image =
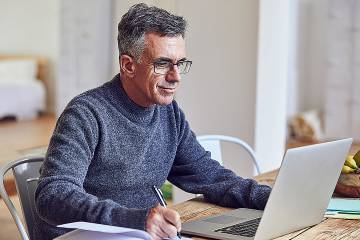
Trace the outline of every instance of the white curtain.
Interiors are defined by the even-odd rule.
[[[113,29],[112,20],[112,1],[94,0],[79,0],[75,1],[69,0],[62,0],[60,3],[60,32],[59,41],[60,51],[59,55],[60,59],[60,63],[58,75],[56,98],[56,111],[58,115],[60,114],[68,102],[76,95],[86,90],[96,87],[109,80],[111,76],[111,42],[117,40],[112,38],[112,33],[118,29]]]
[[[358,0],[329,0],[327,19],[328,26],[326,68],[326,76],[325,90],[326,94],[325,105],[325,132],[328,138],[335,138],[352,136],[356,140],[360,141],[360,99],[359,95],[360,91],[360,4]]]

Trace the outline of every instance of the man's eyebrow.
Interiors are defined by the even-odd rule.
[[[172,59],[164,57],[162,57],[155,59],[154,62],[172,62]]]
[[[155,59],[154,62],[171,62],[172,63],[173,62],[172,59],[165,57],[162,57]],[[184,61],[188,59],[186,58],[187,57],[183,58],[177,61],[179,62],[180,61]]]

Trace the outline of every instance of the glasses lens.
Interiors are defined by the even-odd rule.
[[[155,73],[160,74],[165,74],[169,71],[170,67],[170,63],[166,62],[157,62],[159,63],[154,63],[154,69]]]
[[[183,74],[188,73],[190,69],[191,65],[191,61],[182,61],[181,63],[180,61],[178,65],[180,73]]]
[[[156,62],[152,65],[154,65],[154,72],[157,74],[165,75],[166,74],[172,69],[173,65],[175,65],[170,62]],[[187,60],[185,61],[181,61],[176,64],[180,74],[184,74],[189,72],[192,62]]]

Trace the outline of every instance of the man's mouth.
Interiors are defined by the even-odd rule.
[[[159,89],[167,93],[174,93],[176,89],[176,87],[170,87],[158,86],[158,88],[161,88]]]

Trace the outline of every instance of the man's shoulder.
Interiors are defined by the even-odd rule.
[[[63,111],[60,117],[62,119],[75,119],[73,118],[80,119],[96,119],[104,115],[104,109],[106,108],[106,104],[102,95],[104,95],[103,91],[102,86],[96,88],[88,90],[74,97],[67,105]]]
[[[104,87],[106,84],[103,85],[92,89],[91,89],[79,94],[72,99],[69,103],[68,106],[72,106],[76,105],[87,106],[97,105],[101,104],[102,101],[101,101],[106,95]]]

